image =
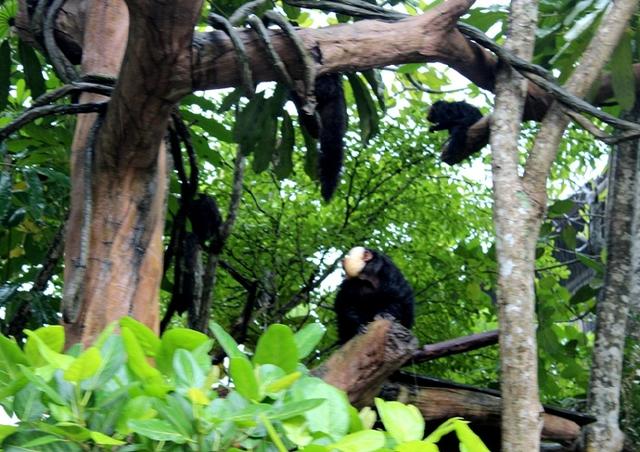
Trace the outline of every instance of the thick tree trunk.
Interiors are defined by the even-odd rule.
[[[535,297],[534,286],[535,248],[538,232],[530,219],[542,216],[540,209],[530,201],[518,172],[520,122],[513,119],[523,117],[526,89],[524,79],[508,67],[504,67],[498,74],[496,86],[496,104],[491,127],[491,136],[494,209],[494,223],[496,231],[496,252],[498,264],[498,296],[500,331],[501,382],[502,395],[502,451],[534,451],[540,448],[541,413],[542,409],[538,396],[537,355],[535,328]],[[522,58],[530,61],[533,51],[533,44],[537,22],[537,2],[523,0],[511,2],[510,29],[505,47]]]
[[[612,150],[609,167],[609,186],[607,200],[607,263],[604,290],[597,306],[596,340],[593,355],[593,361],[589,393],[589,409],[597,418],[597,422],[590,429],[587,438],[587,450],[592,451],[608,450],[615,451],[621,450],[623,445],[623,436],[619,426],[620,397],[622,369],[632,277],[631,268],[631,250],[638,247],[632,241],[632,220],[639,203],[636,195],[638,188],[638,152],[640,148],[640,141],[635,140],[620,144]],[[637,122],[640,118],[640,103],[636,102],[634,109],[627,119]]]
[[[193,29],[201,4],[185,1],[158,7],[154,2],[139,0],[125,3],[118,1],[107,2],[93,1],[87,6],[85,29],[90,30],[83,44],[82,73],[112,76],[118,78],[105,118],[96,138],[90,188],[84,186],[84,162],[87,138],[95,117],[86,115],[79,119],[72,154],[72,210],[69,222],[66,246],[65,282],[67,289],[78,271],[84,272],[81,284],[70,289],[74,293],[66,294],[67,301],[79,304],[78,317],[69,318],[65,325],[69,344],[79,342],[88,343],[109,323],[125,315],[131,315],[153,328],[158,325],[158,294],[162,268],[162,239],[166,190],[166,159],[162,142],[170,111],[179,99],[172,90],[173,78],[187,78],[191,62],[190,54]],[[80,239],[84,233],[82,216],[86,208],[85,189],[92,189],[92,214],[89,230],[89,254],[85,269],[79,261]],[[84,95],[82,101],[94,100],[94,96]]]

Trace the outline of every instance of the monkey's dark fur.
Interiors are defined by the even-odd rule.
[[[191,222],[193,232],[195,233],[201,246],[204,248],[206,247],[206,242],[211,241],[211,246],[216,247],[219,235],[219,230],[222,223],[222,218],[215,199],[211,196],[204,194],[199,194],[199,196],[191,201],[188,215]]]
[[[468,156],[465,150],[468,128],[483,117],[481,113],[476,107],[463,101],[455,102],[437,101],[431,107],[428,113],[427,119],[434,124],[429,130],[434,131],[448,129],[450,136],[448,144],[443,152],[441,157],[444,162],[450,165],[456,164]]]
[[[316,78],[315,87],[315,95],[317,102],[315,115],[305,114],[300,107],[302,103],[299,97],[294,95],[294,102],[298,107],[300,123],[311,136],[320,141],[320,151],[318,157],[318,167],[322,198],[329,202],[337,187],[343,162],[344,146],[344,137],[346,133],[348,120],[341,74],[326,74]]]
[[[414,321],[414,306],[415,302],[412,288],[399,270],[389,257],[376,250],[367,249],[373,256],[368,262],[357,277],[346,278],[339,287],[335,302],[335,310],[337,317],[338,340],[340,344],[344,344],[358,333],[378,315],[390,315],[407,328],[412,328]]]

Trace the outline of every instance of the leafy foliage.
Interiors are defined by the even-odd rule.
[[[5,451],[30,450],[111,450],[114,446],[121,450],[248,450],[367,451],[386,450],[409,451],[439,450],[435,445],[444,434],[455,430],[461,444],[469,451],[483,452],[488,450],[462,419],[451,419],[424,439],[424,420],[415,407],[376,399],[376,405],[387,432],[373,429],[370,408],[358,413],[348,402],[343,392],[312,376],[299,361],[299,350],[313,349],[321,337],[308,331],[295,335],[287,326],[274,324],[260,338],[252,360],[217,324],[212,324],[213,333],[230,353],[229,376],[221,378],[221,368],[212,365],[208,354],[213,342],[204,334],[189,329],[172,329],[159,338],[143,325],[130,318],[120,320],[121,335],[113,335],[113,326],[107,329],[93,345],[84,350],[78,345],[63,355],[64,332],[61,327],[53,326],[27,332],[28,338],[22,351],[15,342],[0,334],[0,369],[8,378],[2,380],[0,402],[5,409],[19,418],[17,426],[1,426],[0,441]],[[157,367],[150,364],[149,358],[156,358]]]

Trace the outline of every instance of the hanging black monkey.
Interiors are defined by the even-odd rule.
[[[318,169],[322,196],[325,201],[329,201],[335,192],[338,185],[344,157],[344,137],[347,130],[348,120],[341,74],[325,74],[316,78],[315,85],[316,109],[313,115],[305,113],[302,108],[303,103],[301,98],[296,94],[291,95],[298,110],[300,123],[307,133],[320,142],[320,147],[318,157]]]

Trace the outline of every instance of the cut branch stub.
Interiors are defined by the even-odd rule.
[[[373,403],[373,399],[379,392],[385,380],[405,363],[413,354],[417,348],[418,342],[408,329],[399,324],[386,319],[379,319],[368,325],[366,333],[355,337],[338,350],[324,363],[313,371],[313,374],[320,377],[325,381],[345,391],[351,403],[357,407],[367,406]]]

